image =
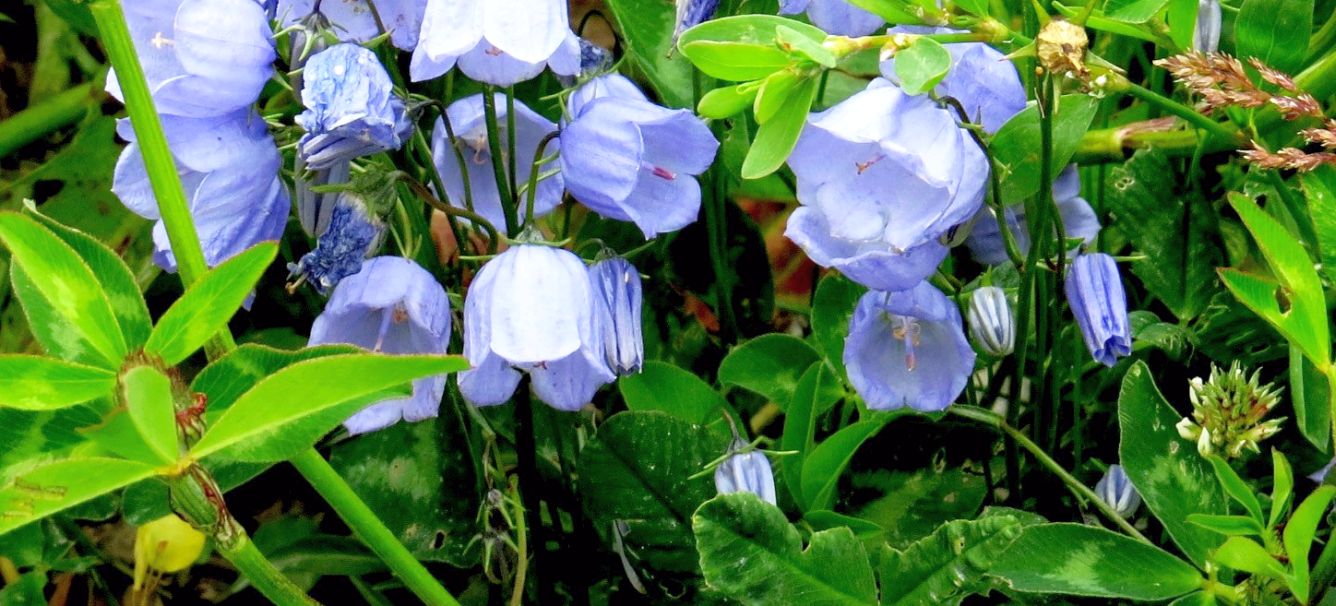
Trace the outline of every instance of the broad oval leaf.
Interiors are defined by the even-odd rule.
[[[24,525],[114,491],[151,476],[155,473],[154,467],[149,464],[121,459],[96,457],[66,459],[41,463],[8,475],[0,486],[0,535]]]
[[[1336,487],[1329,485],[1322,485],[1301,502],[1285,526],[1282,537],[1286,553],[1289,557],[1294,575],[1294,582],[1290,585],[1301,603],[1307,603],[1309,590],[1310,552],[1319,525],[1325,516],[1327,510],[1336,494]]]
[[[710,20],[695,26],[682,33],[678,41],[678,49],[683,49],[688,45],[702,41],[740,43],[772,46],[776,45],[779,27],[786,28],[788,37],[801,36],[818,43],[824,42],[828,35],[819,28],[787,18],[774,15],[753,14],[731,16]]]
[[[697,106],[697,112],[703,117],[713,119],[725,119],[741,112],[754,103],[759,92],[760,88],[752,83],[739,84],[741,85],[723,87],[714,89],[702,96]]]
[[[821,442],[804,460],[802,474],[802,493],[808,500],[807,505],[809,509],[829,509],[833,504],[838,481],[860,446],[884,427],[887,417],[879,417],[871,420],[863,420],[845,427]]]
[[[880,577],[883,604],[889,606],[933,606],[937,604],[956,603],[965,596],[985,590],[990,584],[984,577],[1023,532],[1026,523],[1018,516],[995,512],[975,520],[958,520],[946,523],[929,535],[911,544],[903,551],[887,547],[880,564]]]
[[[819,359],[818,354],[805,342],[788,334],[772,333],[748,341],[732,349],[720,364],[718,378],[721,384],[740,387],[764,396],[781,407],[786,406],[793,396],[799,381],[811,364]]]
[[[681,51],[699,70],[709,76],[723,80],[743,82],[764,78],[788,66],[793,60],[788,54],[776,46],[725,41],[702,40],[688,43],[680,44]]]
[[[1313,24],[1314,0],[1245,0],[1239,10],[1235,23],[1235,42],[1238,58],[1245,60],[1255,57],[1265,64],[1282,72],[1293,74],[1299,71],[1304,65]]]
[[[992,138],[990,145],[1000,184],[1002,201],[1007,205],[1018,204],[1041,191],[1041,162],[1042,149],[1038,107],[1032,103],[1002,126]],[[1053,118],[1051,167],[1049,174],[1054,178],[1074,155],[1098,108],[1098,101],[1088,95],[1062,95]]]
[[[802,79],[771,118],[765,123],[760,125],[741,169],[741,176],[745,179],[758,179],[774,172],[784,164],[791,153],[804,127],[809,111],[819,89],[820,78],[809,76]]]
[[[123,373],[121,377],[121,396],[132,422],[140,437],[156,456],[157,460],[148,462],[169,463],[179,458],[179,444],[175,418],[175,410],[171,380],[159,370],[148,366],[137,366]]]
[[[660,411],[688,422],[703,425],[719,419],[731,409],[721,394],[694,374],[666,362],[647,361],[640,373],[625,376],[619,379],[618,387],[629,409],[633,411]]]
[[[1061,523],[1029,526],[993,567],[992,574],[1003,579],[1015,589],[1024,592],[1065,594],[1138,600],[1165,600],[1186,594],[1199,588],[1203,579],[1193,566],[1154,546],[1099,528],[1077,524]]]
[[[51,410],[83,403],[112,393],[116,384],[116,377],[114,372],[100,368],[38,356],[20,355],[0,355],[0,406],[32,411]]]
[[[846,373],[843,361],[844,344],[848,334],[849,324],[858,300],[868,289],[838,274],[830,273],[820,281],[813,297],[811,319],[813,344],[840,377],[844,377]]]
[[[895,70],[901,86],[905,93],[911,95],[920,95],[930,91],[945,78],[952,65],[952,56],[941,44],[929,38],[919,38],[910,46],[895,53]]]
[[[1214,552],[1214,561],[1234,569],[1269,578],[1283,581],[1287,575],[1285,567],[1279,562],[1263,547],[1254,540],[1236,536],[1230,538]]]

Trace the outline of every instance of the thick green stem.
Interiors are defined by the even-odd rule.
[[[1310,93],[1319,100],[1323,100],[1336,92],[1336,50],[1331,50],[1315,62],[1294,77],[1296,85],[1301,89]]]
[[[89,109],[97,105],[104,96],[101,90],[101,81],[96,81],[80,85],[60,93],[28,108],[0,122],[0,157],[7,156],[20,148],[76,121],[86,115]]]
[[[248,536],[243,535],[233,545],[229,546],[218,543],[218,550],[227,559],[245,576],[247,580],[267,598],[279,606],[308,606],[319,603],[310,598],[298,587],[273,566],[255,546]]]
[[[1170,114],[1178,117],[1192,125],[1210,134],[1232,144],[1239,144],[1241,133],[1225,124],[1215,121],[1191,108],[1131,82],[1121,75],[1110,73],[1108,90],[1126,93],[1133,97],[1151,104]]]
[[[1073,161],[1083,165],[1114,162],[1121,163],[1126,159],[1128,153],[1143,149],[1152,149],[1175,156],[1189,156],[1195,154],[1204,141],[1198,130],[1160,130],[1157,123],[1150,121],[1088,131],[1082,138]],[[1235,149],[1233,142],[1210,137],[1203,152],[1210,153]]]

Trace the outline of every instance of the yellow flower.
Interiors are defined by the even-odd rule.
[[[174,514],[169,514],[163,517],[143,525],[137,531],[135,547],[135,562],[134,589],[140,589],[149,569],[165,573],[173,573],[186,569],[198,559],[203,549],[206,537]]]

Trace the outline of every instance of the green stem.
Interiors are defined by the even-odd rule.
[[[1227,142],[1238,143],[1240,139],[1239,132],[1225,124],[1221,123],[1201,114],[1194,109],[1131,82],[1121,75],[1110,73],[1109,91],[1124,92],[1133,97],[1151,104],[1170,114],[1178,117],[1198,128],[1206,131],[1214,137],[1218,137]]]
[[[1083,165],[1114,162],[1122,163],[1130,152],[1143,149],[1151,149],[1175,156],[1187,156],[1195,154],[1203,142],[1208,146],[1202,152],[1209,153],[1231,150],[1235,147],[1232,142],[1212,137],[1204,141],[1197,130],[1160,130],[1152,123],[1135,123],[1116,127],[1088,131],[1082,138],[1073,161]]]
[[[547,144],[559,136],[559,131],[553,131],[544,136],[540,141],[536,149],[527,186],[526,207],[524,218],[524,224],[531,222],[535,216],[536,194],[541,166]]]
[[[1077,497],[1091,502],[1102,514],[1130,536],[1148,544],[1152,543],[1098,496],[1093,490],[1087,487],[1068,472],[1041,448],[1023,433],[1010,425],[1000,416],[987,410],[959,405],[955,405],[948,409],[951,414],[983,423],[995,428],[1008,435],[1029,452],[1043,465],[1059,477]]]
[[[218,542],[217,547],[219,552],[241,571],[248,581],[268,599],[279,606],[308,606],[319,603],[309,597],[271,564],[256,547],[249,537],[243,534],[231,546]]]
[[[1310,93],[1319,100],[1323,100],[1332,95],[1336,90],[1336,49],[1327,49],[1326,54],[1295,76],[1295,83],[1301,89]],[[1332,21],[1336,21],[1335,16]]]
[[[101,81],[94,81],[69,89],[24,110],[0,122],[0,157],[7,156],[26,145],[79,120],[88,113],[89,109],[96,106],[105,95],[101,89],[102,85]]]
[[[308,449],[290,461],[368,547],[382,559],[410,590],[426,603],[432,605],[458,606],[458,602],[452,597],[420,562],[403,545],[325,459],[315,449]]]
[[[501,153],[505,148],[500,135],[494,88],[489,86],[484,90],[483,101],[485,121],[492,166],[503,212],[507,237],[514,237],[518,234],[520,225],[518,217],[517,201],[513,198],[505,168],[505,154]]]

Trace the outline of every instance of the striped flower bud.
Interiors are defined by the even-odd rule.
[[[1014,317],[1004,290],[994,286],[984,286],[975,291],[970,302],[968,313],[970,335],[977,346],[984,352],[990,355],[999,357],[1007,355],[1014,351],[1015,334]]]
[[[1100,498],[1124,518],[1129,518],[1135,514],[1141,503],[1141,497],[1131,482],[1122,466],[1118,464],[1112,464],[1108,469],[1106,473],[1098,482],[1095,487],[1095,491]]]
[[[722,494],[741,492],[750,492],[757,495],[763,500],[773,505],[777,504],[772,467],[764,453],[756,450],[741,452],[748,444],[736,439],[731,448],[736,454],[725,460],[715,471],[715,481],[718,492]]]

